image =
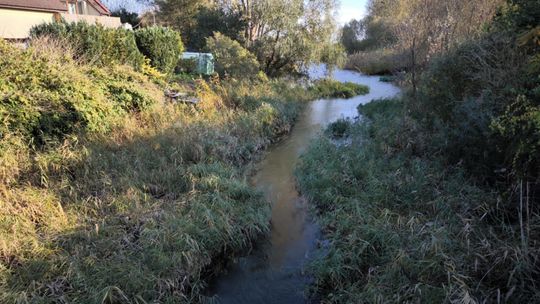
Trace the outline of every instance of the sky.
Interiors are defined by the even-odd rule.
[[[348,22],[352,19],[361,19],[365,16],[366,12],[367,0],[341,0],[341,8],[340,8],[338,20],[340,24],[344,24]]]
[[[368,0],[341,0],[341,7],[339,11],[338,20],[341,25],[342,25],[348,22],[352,19],[359,19],[363,18],[366,12],[366,6]],[[131,10],[137,11],[141,9],[141,5],[134,0],[101,0],[106,4],[110,6],[113,9],[118,6],[123,6]]]

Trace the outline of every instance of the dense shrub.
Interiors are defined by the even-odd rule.
[[[127,112],[144,110],[159,100],[162,93],[157,87],[150,83],[148,78],[138,73],[127,67],[121,66],[112,66],[106,69],[94,68],[89,68],[87,73],[98,88],[102,90],[109,100],[114,102],[116,106]]]
[[[480,178],[491,180],[497,176],[492,173],[502,170],[510,172],[536,176],[540,168],[533,159],[540,147],[540,125],[536,119],[539,107],[537,93],[540,81],[529,60],[509,33],[492,33],[481,39],[466,43],[434,61],[423,75],[416,100],[410,102],[408,106],[411,112],[433,136],[433,151],[445,151],[446,158],[452,163],[462,162],[468,170]]]
[[[252,78],[256,77],[259,71],[259,64],[255,56],[241,46],[238,42],[231,39],[218,32],[215,32],[213,37],[208,37],[206,41],[206,45],[209,52],[213,54],[215,59],[215,66],[216,72],[223,76],[227,75],[233,78]]]
[[[151,65],[165,73],[171,73],[174,69],[184,49],[184,47],[179,33],[171,29],[157,26],[141,28],[135,32],[135,36],[137,45],[142,54],[151,60]]]
[[[144,64],[144,57],[138,50],[133,32],[127,30],[106,28],[101,25],[90,25],[84,22],[72,23],[58,22],[46,23],[36,26],[31,29],[31,36],[34,38],[48,36],[59,40],[63,40],[72,47],[75,52],[76,59],[85,62],[105,66],[109,66],[113,64],[127,64],[139,69]]]
[[[315,82],[311,89],[319,96],[327,98],[351,98],[358,95],[364,95],[369,93],[369,87],[363,85],[357,84],[350,82],[341,82],[329,79],[323,79]]]
[[[45,56],[36,55],[31,49],[23,51],[8,45],[4,42],[0,41],[0,94],[0,109],[3,130],[2,138],[9,132],[33,138],[40,142],[54,138],[59,138],[76,130],[105,130],[109,124],[106,117],[111,117],[115,111],[113,104],[107,101],[102,91],[94,90],[94,84],[74,65],[64,65],[58,62],[51,61]]]
[[[83,65],[77,66],[73,60],[57,54],[66,50],[54,50],[55,44],[48,47],[35,45],[26,50],[21,50],[0,41],[0,63],[3,68],[0,71],[0,108],[3,136],[9,133],[19,134],[37,143],[42,143],[49,140],[62,138],[70,133],[87,131],[96,132],[103,132],[109,129],[123,112],[143,109],[160,98],[159,91],[146,77],[134,72],[132,68],[126,66],[120,67],[115,65],[105,68],[92,67]],[[41,40],[42,44],[50,42]]]
[[[405,106],[402,99],[375,101],[361,107],[361,114],[369,118],[347,127],[348,145],[339,145],[331,138],[323,137],[314,142],[302,158],[297,171],[297,178],[301,190],[315,208],[328,242],[310,265],[315,277],[313,289],[324,303],[393,303],[496,302],[502,298],[525,303],[537,303],[540,299],[540,293],[534,286],[538,276],[538,257],[540,252],[535,237],[539,235],[539,214],[531,209],[524,226],[526,235],[520,235],[520,223],[509,219],[518,212],[507,213],[503,211],[517,202],[505,200],[494,188],[481,186],[459,165],[449,166],[441,154],[417,155],[424,130],[402,110]],[[330,133],[336,127],[332,124],[326,133]]]

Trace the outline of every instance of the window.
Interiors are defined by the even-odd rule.
[[[76,14],[76,4],[74,3],[68,3],[68,13],[71,14]]]
[[[77,3],[78,9],[78,13],[81,14],[87,14],[87,10],[86,1],[83,0],[79,0]]]

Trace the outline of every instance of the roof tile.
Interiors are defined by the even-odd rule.
[[[0,7],[18,8],[25,9],[29,9],[47,11],[67,11],[67,6],[64,0],[0,0]]]

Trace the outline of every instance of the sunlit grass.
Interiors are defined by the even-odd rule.
[[[143,75],[128,67],[112,66],[101,69],[53,56],[56,47],[42,49],[48,51],[19,51],[2,44],[0,52],[10,53],[0,59],[12,68],[0,72],[6,85],[0,84],[0,95],[11,101],[14,96],[26,103],[3,103],[1,110],[16,114],[51,115],[47,122],[30,115],[28,120],[6,119],[0,130],[0,303],[46,303],[57,302],[80,303],[191,303],[204,300],[201,293],[216,264],[251,246],[254,239],[268,231],[270,207],[261,194],[251,188],[247,182],[248,165],[258,159],[262,150],[290,130],[304,102],[320,96],[293,82],[276,80],[261,82],[227,82],[196,80],[179,83],[169,83]],[[201,100],[197,106],[167,102],[162,93],[166,85],[185,91]],[[60,119],[46,107],[51,103],[48,98],[58,101],[55,105],[79,127],[73,129],[70,121]],[[61,93],[72,94],[76,99],[64,100]],[[21,82],[19,77],[31,77],[33,82]],[[56,83],[47,82],[52,77]]]

